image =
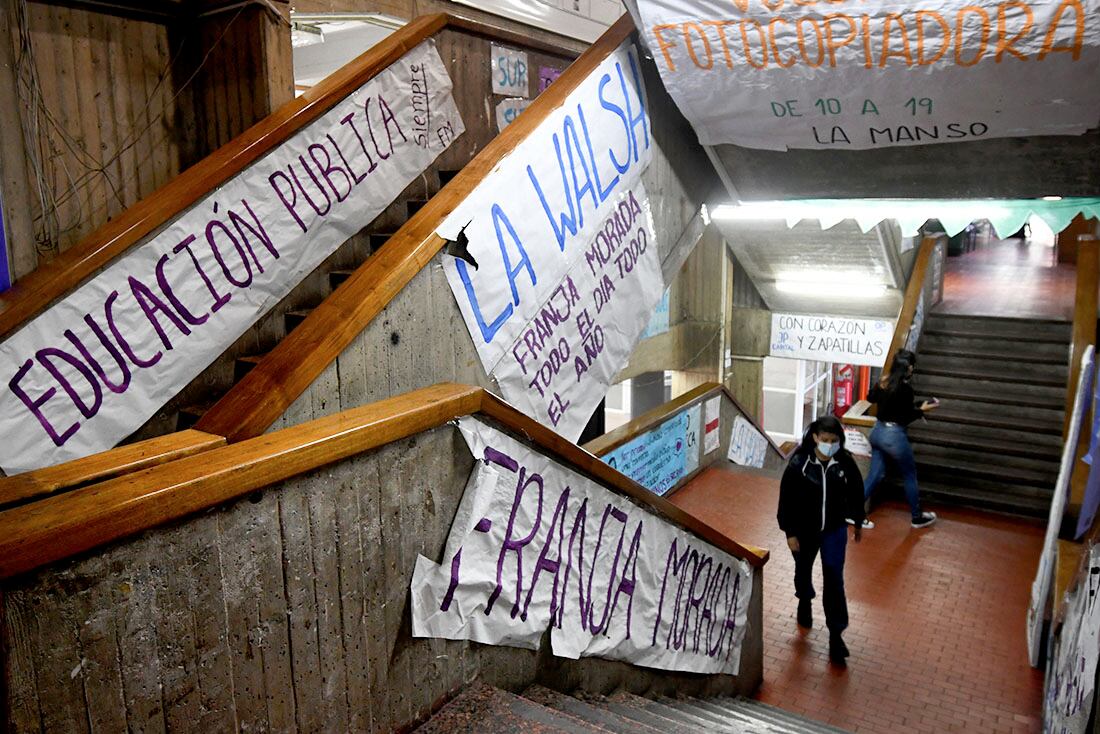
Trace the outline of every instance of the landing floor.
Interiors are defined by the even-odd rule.
[[[966,254],[947,258],[944,279],[944,300],[932,310],[939,313],[1026,318],[1045,318],[1067,320],[1072,318],[1075,289],[1075,268],[1071,265],[1055,265],[1053,248],[1017,239],[997,241]]]
[[[820,604],[820,563],[816,574],[815,627],[807,633],[796,626],[792,558],[774,519],[779,481],[769,476],[738,472],[732,466],[708,470],[671,498],[673,502],[740,541],[772,550],[764,575],[764,681],[758,699],[855,732],[1039,732],[1042,675],[1027,665],[1024,632],[1025,609],[1042,541],[1042,528],[1036,523],[972,511],[936,508],[941,520],[927,530],[910,530],[907,507],[886,503],[871,514],[876,524],[859,545],[849,543],[846,576],[851,625],[845,636],[852,655],[847,670],[830,666],[827,659],[827,637]]]

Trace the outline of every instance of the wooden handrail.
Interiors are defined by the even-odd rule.
[[[356,58],[203,159],[165,185],[96,230],[48,263],[22,278],[10,289],[0,294],[0,337],[8,334],[154,232],[322,115],[425,40],[448,27],[556,54],[572,56],[569,50],[461,16],[439,13],[416,18]]]
[[[225,444],[226,440],[222,437],[195,430],[186,430],[115,448],[87,457],[0,479],[0,506],[42,498],[75,487],[101,481],[196,454]]]
[[[924,237],[921,242],[907,286],[905,294],[887,356],[883,368],[884,374],[889,372],[897,352],[906,344],[920,298],[927,276],[928,268],[937,243],[937,237]]]
[[[767,441],[771,447],[782,457],[786,456],[781,448],[772,440],[755,419],[734,397],[725,386],[719,383],[704,383],[672,400],[583,445],[582,448],[597,456],[602,456],[653,429],[681,411],[695,401],[715,393],[724,395]]]
[[[767,562],[767,551],[749,549],[653,494],[582,449],[480,388],[453,384],[440,384],[143,470],[0,513],[0,579],[6,579],[208,509],[305,472],[446,424],[462,416],[480,413],[491,418],[548,453],[659,514],[719,548],[758,567]]]
[[[231,443],[259,435],[272,425],[327,367],[436,254],[445,242],[434,233],[436,228],[504,157],[535,130],[635,29],[629,16],[625,15],[606,32],[518,117],[401,227],[387,242],[313,311],[200,419],[195,428],[226,437]]]
[[[1100,244],[1095,236],[1083,235],[1078,238],[1075,269],[1076,273],[1074,308],[1072,327],[1072,339],[1069,360],[1069,378],[1067,386],[1063,437],[1067,435],[1075,396],[1076,387],[1080,372],[1082,356],[1089,345],[1095,345],[1097,328],[1098,290],[1100,290]]]

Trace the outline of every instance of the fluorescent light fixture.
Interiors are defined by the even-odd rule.
[[[1063,197],[1059,196],[1055,196],[1045,196],[1040,198],[1044,201],[1061,201]]]
[[[843,298],[870,298],[881,297],[887,289],[886,284],[873,282],[873,274],[851,271],[797,271],[781,273],[774,283],[778,291],[813,297],[825,296]]]

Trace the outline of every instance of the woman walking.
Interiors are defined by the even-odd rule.
[[[887,461],[893,463],[901,474],[907,499],[911,512],[911,527],[924,529],[936,521],[935,512],[921,512],[915,460],[907,431],[908,425],[939,405],[937,400],[916,402],[911,382],[917,356],[909,350],[898,350],[891,368],[869,392],[868,399],[877,405],[877,422],[869,435],[872,448],[871,466],[864,485],[865,513],[869,511],[871,495],[885,475]],[[864,520],[863,528],[873,528],[874,524],[869,520]]]
[[[777,518],[795,560],[795,595],[799,599],[797,621],[804,628],[812,627],[811,601],[815,596],[812,573],[817,554],[821,554],[823,577],[823,604],[827,629],[830,633],[829,656],[835,664],[844,665],[849,653],[841,635],[848,625],[848,614],[843,577],[847,537],[846,517],[855,519],[854,540],[860,542],[864,509],[862,476],[852,456],[844,447],[844,433],[840,421],[830,414],[814,421],[807,431],[800,446],[791,457],[781,481]]]

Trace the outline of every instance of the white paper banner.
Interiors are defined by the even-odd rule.
[[[705,145],[729,143],[764,149],[809,148],[846,150],[975,140],[1009,136],[1082,134],[1100,119],[1100,3],[1096,0],[1006,2],[941,0],[919,5],[897,0],[870,3],[842,0],[639,0],[640,26],[667,89]]]
[[[554,112],[480,183],[437,231],[445,239],[456,239],[463,226],[478,269],[452,257],[444,260],[446,275],[486,371],[497,379],[505,398],[570,440],[576,440],[611,381],[625,363],[664,288],[647,198],[640,177],[651,158],[649,122],[636,49],[628,42],[611,54]]]
[[[433,44],[421,44],[303,130],[211,194],[140,247],[120,259],[25,326],[0,347],[0,370],[8,387],[0,398],[0,465],[9,475],[106,450],[141,426],[153,413],[185,386],[341,244],[369,223],[465,129],[451,95],[451,81]]]
[[[497,94],[525,97],[529,97],[529,71],[527,53],[493,44],[491,50],[492,93]]]
[[[411,582],[413,636],[458,639],[535,649],[549,627],[553,654],[562,657],[598,656],[666,670],[737,674],[752,586],[749,564],[717,549],[472,417],[459,420],[459,427],[477,461],[447,540],[442,566],[420,555]]]
[[[497,129],[501,132],[523,112],[530,104],[530,100],[518,98],[508,98],[498,103],[495,108],[496,116]]]
[[[756,429],[752,424],[741,415],[737,415],[734,420],[728,457],[731,462],[744,466],[763,468],[769,442]]]
[[[814,315],[798,315],[772,313],[770,356],[820,361],[857,364],[881,367],[884,363],[893,336],[894,326],[891,321]]]
[[[873,449],[867,437],[859,431],[854,429],[845,429],[845,448],[851,453],[855,455],[871,457]]]
[[[721,399],[719,395],[706,401],[705,406],[704,440],[704,453],[708,454],[718,449],[720,445],[720,415]]]
[[[1044,710],[1045,723],[1043,731],[1061,734],[1085,734],[1093,707],[1097,662],[1100,651],[1100,556],[1100,546],[1095,545],[1090,548],[1086,574],[1075,591],[1068,596],[1065,616],[1049,666],[1046,682]]]

